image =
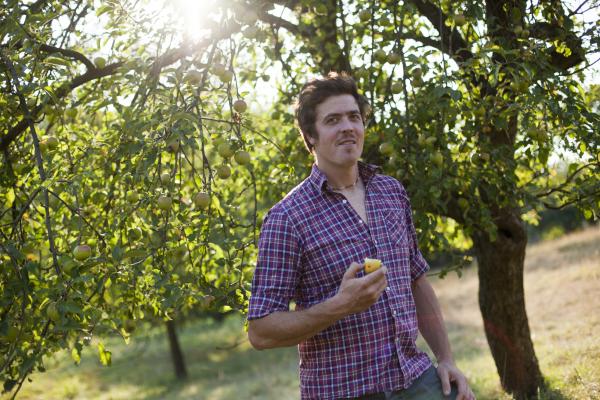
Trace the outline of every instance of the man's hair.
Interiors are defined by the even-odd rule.
[[[317,106],[325,101],[330,97],[340,95],[352,95],[355,99],[360,110],[362,119],[365,124],[370,112],[370,106],[366,98],[358,93],[357,86],[353,78],[344,72],[340,73],[335,72],[331,72],[325,77],[313,79],[307,82],[303,87],[298,98],[295,109],[295,116],[300,129],[300,133],[309,152],[312,152],[314,147],[309,141],[307,137],[318,138],[318,134],[315,127]]]

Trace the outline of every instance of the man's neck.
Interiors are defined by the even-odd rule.
[[[319,169],[327,178],[328,184],[331,188],[336,189],[351,187],[356,184],[359,176],[358,165],[357,163],[349,166],[340,166],[323,163],[319,163],[316,159],[316,163]]]

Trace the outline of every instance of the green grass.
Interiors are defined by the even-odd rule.
[[[80,366],[74,365],[68,353],[62,353],[47,361],[47,372],[32,374],[30,383],[26,381],[17,399],[213,399],[217,400],[250,399],[299,399],[296,348],[289,348],[258,352],[250,347],[243,331],[243,319],[239,316],[231,316],[222,323],[204,319],[181,327],[180,338],[190,378],[182,384],[175,379],[167,341],[165,327],[148,328],[134,336],[129,345],[116,338],[105,339],[104,345],[112,352],[112,367],[100,366],[95,345],[84,349]],[[528,247],[525,277],[526,302],[534,343],[540,366],[550,388],[538,397],[544,400],[579,399],[600,399],[600,337],[597,333],[600,321],[600,231],[596,228]],[[511,399],[501,389],[495,367],[487,345],[477,304],[477,286],[476,267],[466,269],[462,278],[449,276],[442,280],[431,278],[443,309],[457,363],[468,377],[478,399]]]

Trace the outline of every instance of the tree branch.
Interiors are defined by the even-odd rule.
[[[472,58],[473,54],[469,49],[468,43],[464,39],[458,30],[449,28],[445,23],[448,18],[436,5],[425,0],[408,0],[414,4],[422,15],[426,17],[441,36],[440,47],[434,46],[450,56],[460,63],[464,62]],[[430,43],[421,42],[430,45]]]
[[[570,183],[575,177],[577,175],[582,171],[587,168],[594,166],[599,166],[600,163],[596,162],[594,162],[587,164],[583,165],[576,170],[568,176],[563,183],[558,186],[551,189],[546,192],[537,194],[536,197],[539,198],[545,197],[559,191],[562,191],[564,187]]]
[[[556,69],[564,71],[580,63],[585,61],[585,55],[582,46],[582,40],[573,33],[560,26],[546,22],[537,22],[529,26],[530,37],[549,42],[556,40],[564,41],[572,52],[569,56],[559,53],[553,48],[550,54],[551,59],[550,64]]]
[[[81,62],[86,66],[88,70],[97,68],[87,57],[80,53],[76,51],[53,46],[45,44],[40,44],[40,50],[44,52],[53,53],[59,53],[67,57],[72,58]]]

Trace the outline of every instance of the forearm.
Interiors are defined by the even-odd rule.
[[[315,335],[333,324],[348,315],[338,300],[337,295],[331,298],[310,308],[304,310],[294,311],[276,312],[259,319],[249,321],[249,326],[248,333],[251,344],[258,349],[263,349],[289,346],[293,346]]]
[[[419,330],[439,362],[445,361],[453,363],[454,362],[440,306],[434,291],[424,275],[415,281],[412,286],[413,295],[416,307]]]

